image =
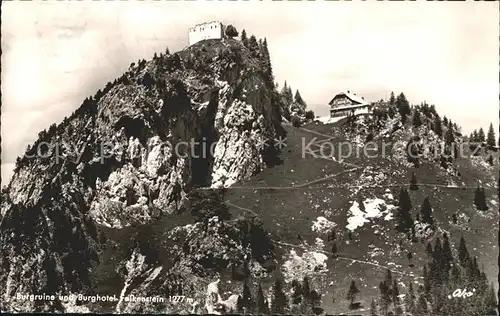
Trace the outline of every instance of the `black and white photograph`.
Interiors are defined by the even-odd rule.
[[[499,131],[500,3],[495,1],[432,2],[426,1],[20,1],[2,1],[1,26],[1,201],[0,224],[0,313],[205,314],[415,316],[499,316],[499,196],[500,135]]]

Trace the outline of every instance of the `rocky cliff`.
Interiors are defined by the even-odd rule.
[[[90,293],[89,267],[99,259],[100,244],[96,224],[119,229],[127,226],[147,223],[180,207],[186,194],[194,187],[225,187],[260,171],[273,156],[272,147],[262,147],[264,141],[271,142],[279,133],[280,116],[273,84],[265,74],[259,54],[249,50],[236,40],[203,41],[174,54],[161,54],[148,61],[144,60],[132,64],[125,74],[83,102],[80,108],[60,124],[40,133],[37,141],[27,149],[26,157],[18,159],[16,170],[11,182],[2,195],[2,209],[0,227],[1,260],[0,281],[1,310],[18,311],[66,310],[59,300],[18,300],[15,295],[44,293],[51,294]]]

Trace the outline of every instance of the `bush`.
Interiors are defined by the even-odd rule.
[[[313,120],[315,116],[313,111],[311,110],[307,111],[305,113],[305,118],[308,120]]]
[[[299,118],[295,116],[291,118],[291,120],[292,126],[297,127],[297,128],[301,126],[301,122]]]
[[[190,211],[191,215],[195,217],[197,221],[204,221],[209,219],[214,216],[218,216],[222,220],[227,220],[231,217],[226,204],[224,204],[223,192],[218,190],[193,190],[188,194],[188,198],[186,202],[186,208]]]
[[[239,33],[233,25],[228,25],[225,30],[225,34],[230,38],[237,37]]]

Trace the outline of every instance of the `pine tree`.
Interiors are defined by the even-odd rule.
[[[428,257],[432,257],[433,251],[432,246],[430,242],[428,242],[426,248],[426,252],[428,256]]]
[[[451,265],[453,261],[453,256],[448,236],[445,232],[443,235],[443,243],[442,256],[442,260],[445,271],[445,276],[447,276],[451,268]]]
[[[423,272],[424,285],[423,287],[425,296],[428,298],[430,297],[431,285],[431,283],[430,276],[428,272],[427,265],[424,265]]]
[[[396,101],[394,93],[395,92],[391,92],[389,102],[390,105],[394,105]]]
[[[478,133],[477,140],[479,142],[484,143],[486,139],[485,138],[485,134],[483,129],[481,128],[480,128]]]
[[[336,233],[335,229],[332,229],[330,234],[328,238],[328,241],[335,241],[336,239]]]
[[[385,282],[380,282],[379,286],[380,294],[380,304],[381,314],[386,316],[391,302],[390,290],[386,282],[384,281]]]
[[[302,98],[300,94],[299,90],[296,90],[296,92],[294,98],[295,103],[299,105],[303,111],[304,110],[308,107],[307,106],[305,102]]]
[[[273,82],[274,80],[272,68],[269,51],[268,48],[267,40],[265,37],[264,40],[262,44],[262,50],[263,58],[265,69],[265,73],[267,78],[269,82]]]
[[[486,200],[484,188],[478,187],[477,188],[475,191],[474,204],[477,208],[478,210],[482,210],[483,211],[488,210],[488,206],[486,202]]]
[[[465,240],[463,236],[461,236],[458,251],[458,257],[460,265],[465,268],[466,267],[468,266],[468,261],[470,261],[470,256],[466,246]]]
[[[310,298],[311,288],[309,282],[309,278],[306,276],[305,276],[302,283],[302,295],[305,301],[310,301],[311,297]]]
[[[409,313],[414,314],[416,305],[415,298],[416,300],[412,282],[410,282],[408,292],[404,299],[406,312]]]
[[[443,132],[442,129],[442,125],[441,120],[439,116],[437,116],[435,117],[434,126],[434,132],[440,137],[442,137]]]
[[[408,251],[407,256],[409,266],[411,266],[411,261],[413,256],[411,251]]]
[[[392,273],[391,270],[387,269],[386,272],[385,278],[384,282],[385,282],[388,288],[388,292],[390,295],[392,294],[391,287],[393,281],[392,277]]]
[[[377,316],[377,308],[374,298],[372,298],[370,306],[370,316]]]
[[[262,286],[259,284],[257,296],[256,306],[256,310],[258,314],[269,314],[269,307],[266,301],[263,293]]]
[[[452,128],[449,127],[446,131],[445,139],[445,143],[446,145],[450,145],[454,143],[455,141],[454,133]]]
[[[359,195],[357,201],[358,205],[358,206],[360,210],[360,211],[365,212],[366,209],[365,208],[364,201],[363,203],[363,198],[360,196]]]
[[[301,304],[302,300],[302,296],[303,296],[301,284],[296,280],[294,279],[291,284],[292,288],[291,303],[297,305]]]
[[[434,220],[432,216],[432,207],[430,203],[429,197],[426,197],[421,207],[421,213],[422,217],[421,218],[423,222],[428,224],[432,226],[434,225]]]
[[[281,94],[285,100],[287,106],[291,106],[290,105],[293,101],[293,95],[289,86],[288,87],[286,80],[284,84],[284,85],[281,91]]]
[[[413,123],[412,121],[413,126],[417,127],[417,128],[421,126],[422,125],[422,121],[420,113],[417,109],[416,111],[415,109],[413,117]]]
[[[427,315],[428,311],[427,301],[426,300],[423,294],[421,294],[418,300],[416,311],[417,311],[417,315]]]
[[[239,313],[243,313],[244,312],[243,299],[241,295],[238,295],[237,301],[236,304],[236,308]]]
[[[397,280],[396,277],[393,281],[392,292],[392,300],[395,307],[395,308],[400,304],[399,297],[399,289]]]
[[[248,47],[248,40],[247,35],[245,29],[243,29],[241,33],[241,40],[242,44],[246,47]]]
[[[493,155],[492,157],[491,153],[487,159],[488,164],[491,166],[495,165],[494,164]]]
[[[251,35],[248,42],[248,47],[247,47],[250,51],[252,56],[254,57],[258,57],[259,53],[259,45],[255,36],[253,35]]]
[[[402,123],[404,124],[406,121],[406,116],[410,114],[410,107],[409,103],[406,98],[404,94],[405,93],[400,93],[396,99],[395,102],[397,108],[401,116]]]
[[[418,190],[418,188],[416,176],[414,172],[412,172],[412,174],[410,184],[410,190]]]
[[[472,134],[471,132],[471,137],[470,141],[473,142],[478,142],[479,140],[478,134],[477,130],[473,130]]]
[[[166,55],[170,55],[170,52],[168,47],[167,46],[165,53]]]
[[[354,302],[358,293],[359,293],[359,290],[356,285],[354,280],[352,280],[350,285],[349,290],[347,294],[347,299],[350,303],[351,308],[354,304]]]
[[[274,281],[273,288],[273,298],[271,302],[271,313],[276,314],[283,314],[286,312],[287,300],[283,287],[281,280],[278,278]]]
[[[496,140],[495,133],[492,123],[491,122],[487,134],[486,143],[489,148],[491,148],[495,147]]]
[[[338,251],[336,243],[334,242],[332,246],[332,252],[334,257],[337,257],[337,253]]]
[[[247,280],[246,279],[243,286],[242,301],[242,305],[244,309],[244,311],[248,313],[252,311],[253,309],[253,300],[251,294],[250,288]]]
[[[314,314],[320,314],[324,311],[323,310],[321,307],[321,295],[315,290],[314,289],[311,293],[311,308]]]
[[[399,198],[398,208],[396,213],[397,227],[398,231],[403,232],[410,232],[413,226],[413,220],[411,216],[410,211],[412,207],[410,198],[408,193],[405,188],[401,188]]]

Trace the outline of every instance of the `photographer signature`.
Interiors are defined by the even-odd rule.
[[[466,298],[470,297],[474,294],[476,290],[474,289],[471,290],[473,291],[469,291],[465,288],[463,289],[457,289],[450,295],[448,295],[449,300],[450,299],[455,298]]]

